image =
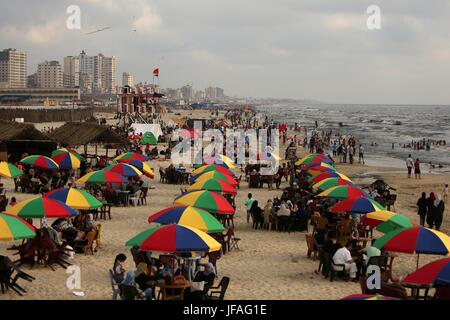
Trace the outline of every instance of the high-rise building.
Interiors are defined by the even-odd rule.
[[[189,101],[193,100],[193,87],[190,85],[186,85],[181,88],[182,97],[184,100],[189,102]]]
[[[25,88],[27,81],[27,53],[25,52],[18,51],[15,49],[6,49],[0,52],[0,87],[13,88]]]
[[[205,89],[205,98],[208,100],[212,100],[216,98],[216,91],[214,87],[209,87]]]
[[[63,69],[61,65],[58,61],[45,61],[45,62],[38,64],[37,77],[38,87],[43,88],[63,88]]]
[[[105,93],[113,94],[116,93],[116,59],[114,56],[110,57],[106,57],[102,56],[102,78],[101,76],[102,82],[102,87]]]
[[[63,83],[64,81],[64,87],[68,88],[72,88],[79,87],[80,85],[80,61],[79,57],[78,57],[69,56],[64,58],[64,68],[63,72],[64,76]]]
[[[132,87],[134,85],[134,81],[133,77],[130,73],[124,72],[122,75],[122,86],[128,86]]]
[[[218,87],[214,88],[217,90],[215,90],[216,98],[219,99],[223,99],[225,97],[223,88]]]

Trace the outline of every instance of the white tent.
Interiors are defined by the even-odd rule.
[[[160,138],[158,137],[163,135],[160,124],[153,124],[137,123],[133,123],[131,126],[134,130],[135,133],[138,134],[142,133],[143,134],[146,132],[150,132],[154,134],[156,138]]]

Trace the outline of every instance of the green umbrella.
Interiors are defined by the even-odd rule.
[[[16,216],[4,213],[0,213],[0,241],[7,241],[24,239],[33,238],[36,236],[34,227],[29,224],[24,220]]]

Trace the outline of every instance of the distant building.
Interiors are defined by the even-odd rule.
[[[0,87],[7,88],[25,88],[27,81],[27,53],[25,52],[18,51],[15,49],[6,49],[0,52]]]
[[[61,65],[58,61],[45,61],[45,62],[38,64],[37,77],[38,88],[63,88],[63,69]]]
[[[80,61],[79,57],[78,57],[69,56],[64,58],[63,74],[64,80],[63,78],[63,83],[65,88],[72,88],[79,87],[80,85]]]
[[[208,100],[213,100],[222,99],[226,96],[224,96],[224,91],[222,88],[216,87],[209,87],[205,89],[205,98]]]
[[[193,100],[193,87],[190,85],[186,85],[181,88],[182,97],[185,101],[189,102]]]
[[[27,88],[37,88],[38,86],[37,73],[35,73],[33,74],[28,76],[27,79]]]
[[[96,94],[114,94],[116,91],[116,60],[115,56],[107,57],[102,54],[98,54],[97,56],[89,56],[83,51],[79,54],[80,68],[80,86],[82,93],[87,94],[95,93]]]
[[[134,80],[132,75],[126,72],[124,72],[122,76],[122,86],[128,86],[132,87],[134,84]]]
[[[4,89],[0,88],[0,102],[13,101],[41,102],[42,102],[48,99],[52,101],[60,102],[63,101],[80,100],[80,89],[76,88],[64,88],[10,88]]]

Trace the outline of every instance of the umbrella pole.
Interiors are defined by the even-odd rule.
[[[419,259],[420,255],[418,253],[417,255],[416,268],[416,272],[418,270],[419,266]]]

